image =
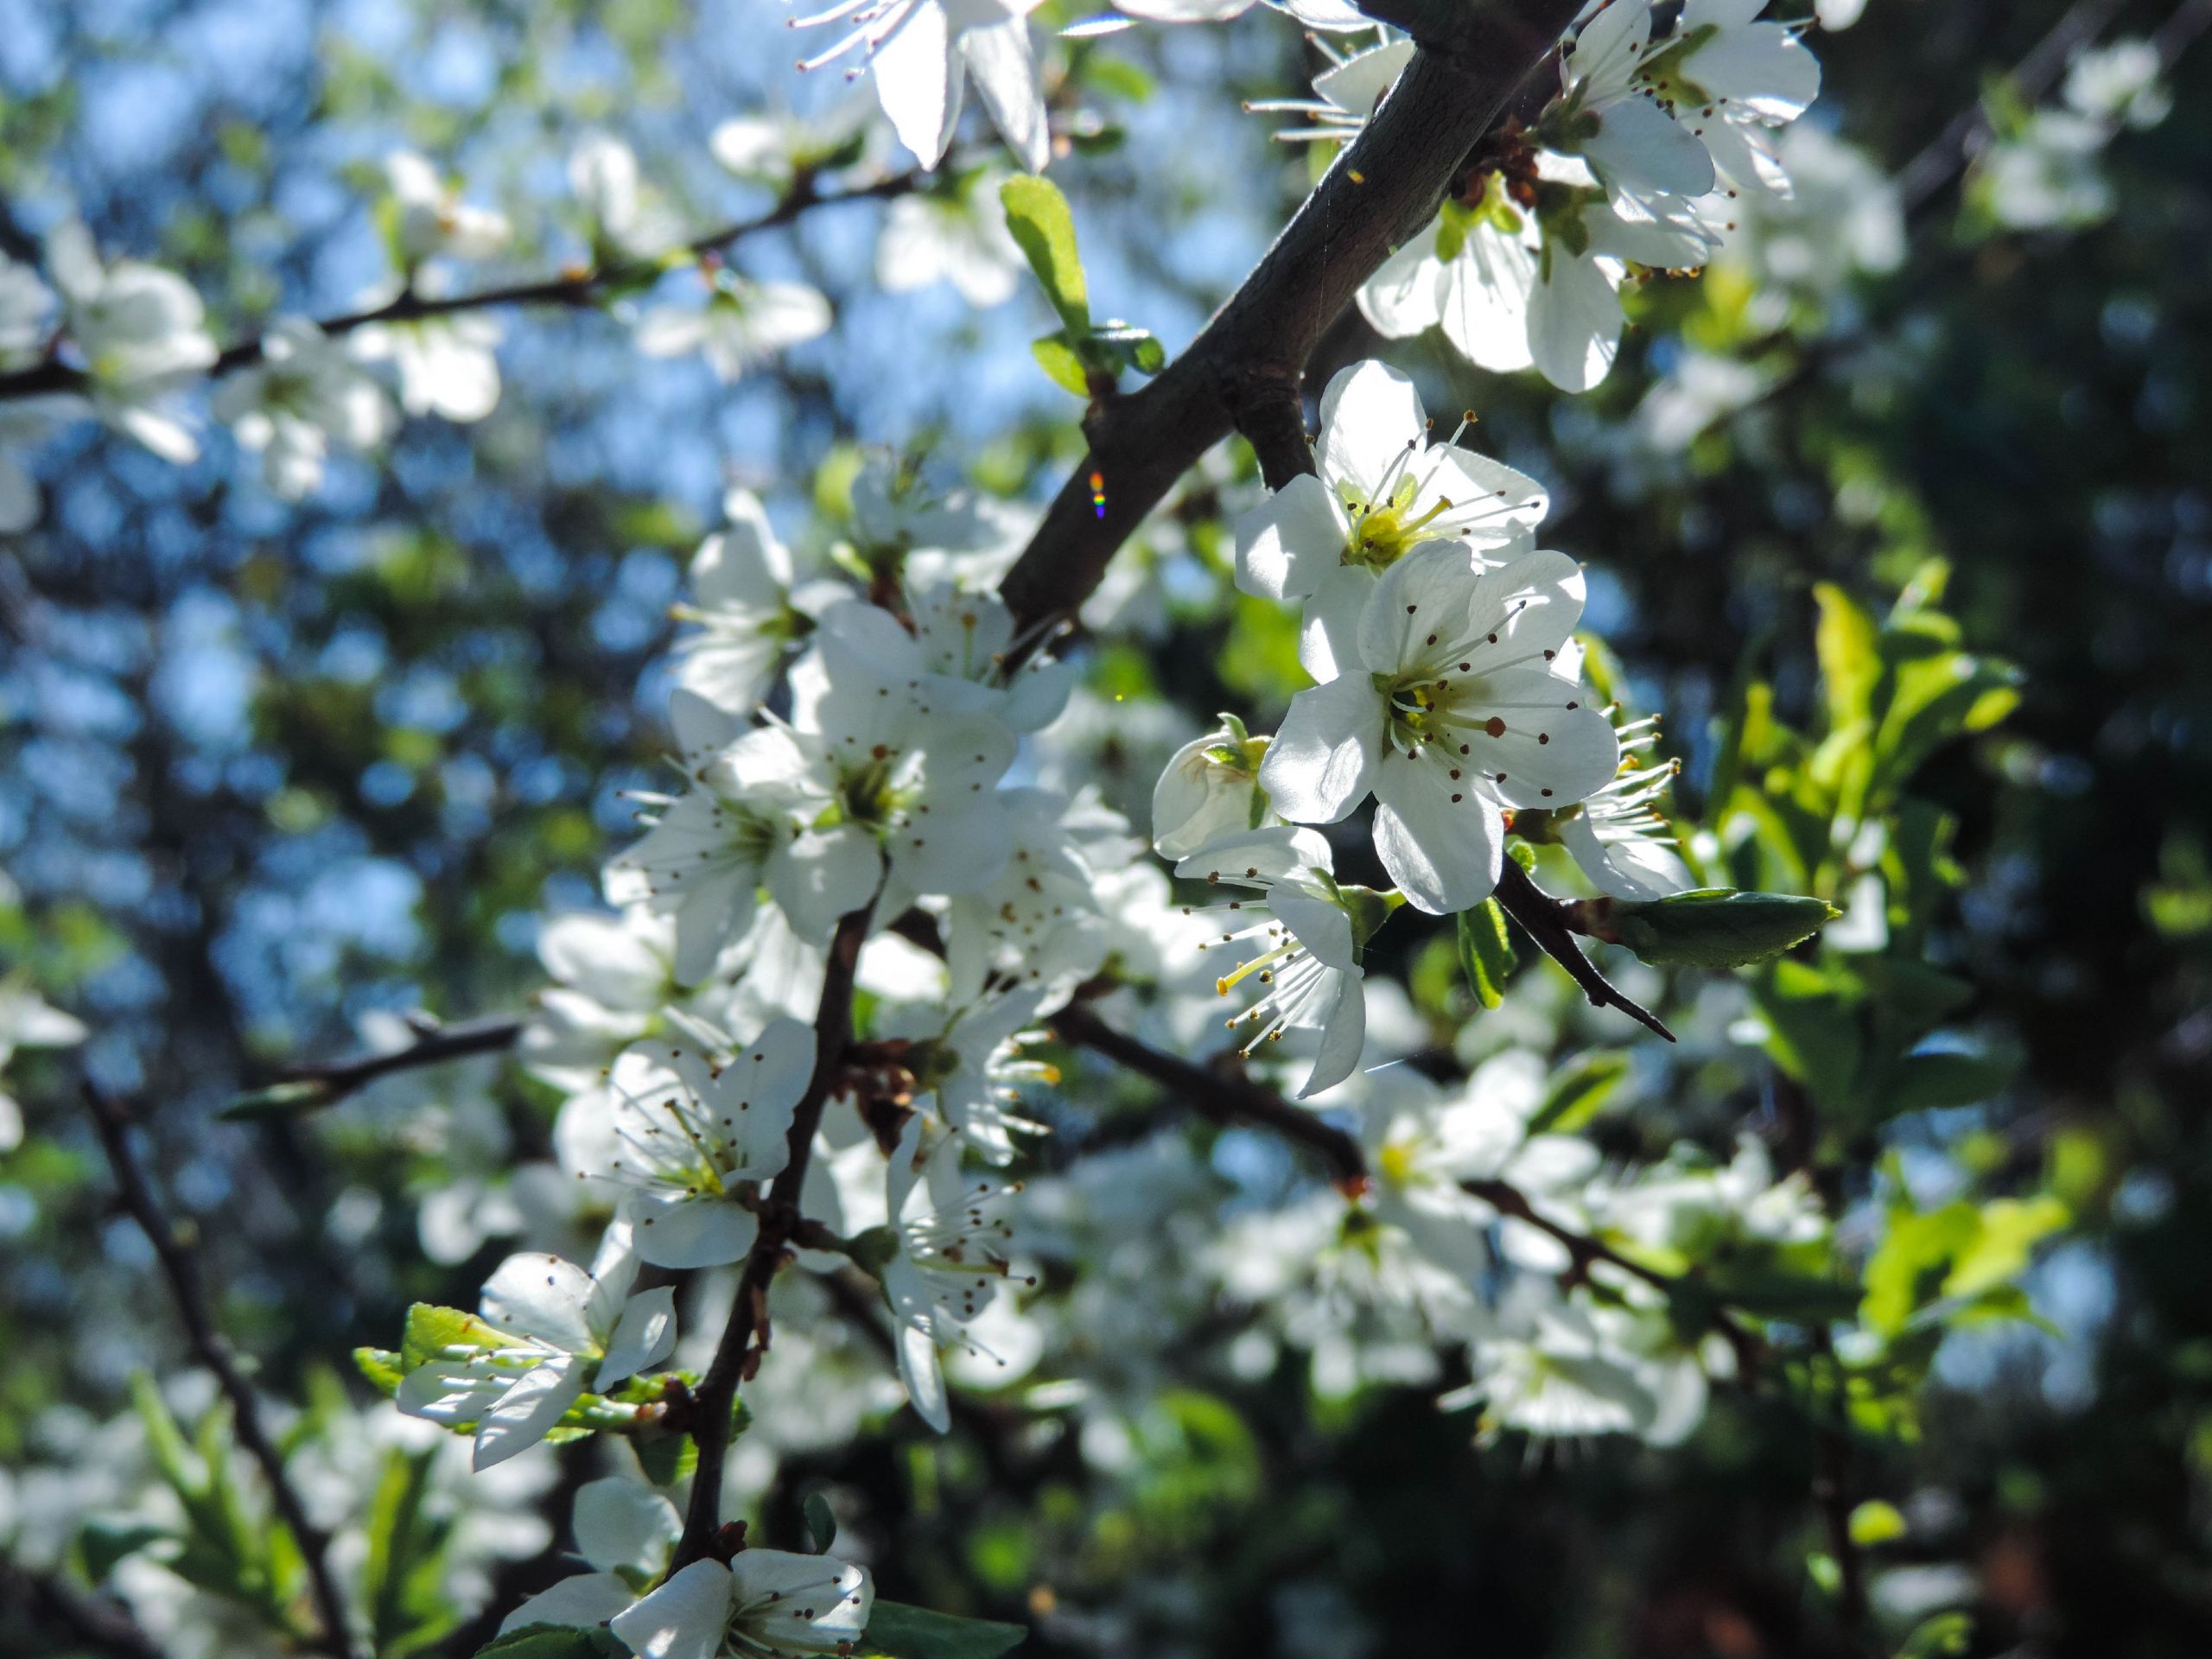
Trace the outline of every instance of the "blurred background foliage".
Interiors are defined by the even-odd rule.
[[[1865,1322],[1891,1335],[1879,1363],[1833,1365],[1795,1402],[1724,1390],[1687,1446],[1473,1447],[1431,1389],[1316,1395],[1295,1362],[1223,1358],[1227,1331],[1195,1325],[1186,1366],[1151,1391],[1110,1456],[986,1405],[947,1442],[879,1410],[851,1442],[792,1443],[764,1478],[760,1510],[771,1539],[826,1488],[892,1595],[1037,1628],[1031,1652],[1639,1655],[1894,1649],[1930,1608],[1975,1613],[1973,1652],[2199,1655],[2212,1642],[2212,55],[2181,57],[2164,123],[2113,143],[2104,210],[2070,224],[2009,230],[1976,175],[1937,179],[1909,208],[1894,270],[1807,289],[1778,315],[1717,266],[1701,281],[1656,279],[1612,378],[1586,399],[1479,373],[1430,340],[1389,350],[1436,409],[1480,417],[1473,442],[1552,488],[1548,541],[1592,562],[1591,619],[1629,702],[1667,712],[1683,816],[1713,838],[1702,849],[1742,885],[1813,892],[1850,911],[1840,941],[1740,986],[1630,969],[1688,1040],[1663,1057],[1528,961],[1500,1011],[1473,1014],[1449,937],[1408,925],[1383,939],[1404,974],[1423,1052],[1446,1070],[1512,1044],[1533,1045],[1590,1086],[1579,1120],[1618,1157],[1751,1123],[1839,1205],[1842,1233],[1876,1262]],[[666,684],[653,664],[690,550],[739,482],[760,490],[794,539],[834,537],[856,443],[926,454],[939,480],[1035,501],[1081,450],[1075,405],[1032,362],[1028,337],[1051,325],[1040,296],[971,311],[945,288],[885,294],[868,279],[880,208],[813,213],[744,245],[751,273],[800,275],[831,295],[838,327],[733,386],[695,362],[641,359],[608,316],[506,317],[498,410],[480,425],[410,421],[385,456],[342,459],[296,507],[271,498],[217,432],[200,464],[178,469],[89,425],[36,458],[46,522],[0,550],[0,957],[92,1027],[84,1050],[17,1056],[28,1134],[0,1160],[0,1458],[16,1472],[0,1533],[26,1564],[106,1565],[84,1515],[121,1494],[80,1482],[102,1436],[129,1433],[130,1376],[178,1363],[143,1242],[114,1209],[75,1098],[80,1067],[156,1106],[158,1170],[198,1227],[220,1308],[276,1393],[340,1412],[359,1388],[335,1378],[346,1351],[391,1339],[416,1299],[467,1305],[499,1245],[441,1264],[417,1247],[416,1205],[448,1176],[421,1098],[489,1101],[518,1153],[543,1147],[551,1094],[509,1071],[299,1122],[239,1125],[215,1115],[240,1090],[299,1058],[357,1047],[373,1012],[518,1007],[541,980],[539,918],[597,904],[596,869],[657,771]],[[798,86],[778,8],[749,1],[233,0],[0,3],[0,245],[19,258],[73,202],[103,244],[180,270],[207,298],[219,338],[280,308],[349,309],[385,272],[367,188],[385,149],[408,143],[464,173],[523,234],[518,276],[580,254],[562,159],[582,133],[605,125],[636,144],[650,175],[703,228],[766,204],[708,159],[712,130],[795,96],[818,104],[838,89]],[[1095,302],[1180,346],[1248,267],[1311,181],[1238,100],[1299,94],[1319,60],[1271,14],[1230,28],[1141,31],[1053,47],[1057,105],[1081,140],[1052,174],[1073,201]],[[1082,705],[1111,795],[1140,813],[1168,746],[1225,705],[1265,726],[1300,683],[1285,612],[1236,596],[1223,514],[1250,498],[1242,447],[1216,456],[1087,611]],[[2054,1],[1897,0],[1815,41],[1827,69],[1812,121],[1859,145],[1885,174],[1991,92],[2068,9]],[[1839,1412],[1878,1633],[1843,1638],[1806,1559],[1832,1550],[1809,1414]],[[1293,1179],[1281,1150],[1232,1131],[1212,1143],[1224,1215]],[[1074,1070],[1056,1105],[1064,1144],[1142,1110],[1142,1087]],[[1986,1281],[2010,1315],[1915,1343],[1906,1326],[1929,1299]],[[1331,332],[1311,382],[1384,350],[1354,315]],[[12,1652],[74,1650],[29,1604],[0,1608]],[[2171,5],[2076,6],[2107,31],[2150,35]],[[532,1502],[558,1526],[575,1471]]]

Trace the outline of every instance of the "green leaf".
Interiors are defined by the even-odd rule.
[[[1811,1325],[1851,1318],[1860,1300],[1857,1289],[1832,1279],[1767,1266],[1714,1264],[1707,1271],[1707,1281],[1716,1298],[1725,1304],[1759,1317]]]
[[[629,1649],[609,1630],[602,1627],[575,1627],[550,1624],[532,1624],[503,1633],[477,1650],[476,1659],[633,1659]]]
[[[1050,378],[1077,397],[1090,397],[1090,372],[1083,359],[1062,334],[1055,334],[1033,340],[1031,347],[1033,357]]]
[[[1838,587],[1823,582],[1814,589],[1820,610],[1815,641],[1826,699],[1828,733],[1837,735],[1865,727],[1871,718],[1872,698],[1884,666],[1878,648],[1878,627],[1873,619]]]
[[[410,1372],[440,1355],[448,1347],[497,1347],[512,1345],[510,1339],[499,1334],[474,1314],[435,1305],[418,1303],[410,1306],[407,1314],[401,1356],[404,1370]]]
[[[405,1376],[405,1370],[401,1355],[392,1351],[365,1346],[353,1350],[353,1357],[358,1370],[369,1383],[387,1397],[393,1395]]]
[[[804,1517],[815,1554],[828,1554],[837,1536],[837,1523],[823,1495],[817,1491],[808,1493],[803,1505]]]
[[[2066,1225],[2070,1218],[2065,1205],[2048,1194],[2023,1200],[1997,1198],[1980,1206],[1979,1226],[1970,1243],[1960,1251],[1941,1289],[1946,1297],[1971,1296],[2012,1280],[2027,1266],[2035,1243]]]
[[[1630,1058],[1620,1051],[1600,1051],[1580,1056],[1560,1071],[1552,1080],[1545,1097],[1528,1123],[1528,1134],[1573,1133],[1587,1124],[1601,1112],[1630,1070]]]
[[[172,1536],[168,1529],[156,1523],[125,1516],[95,1516],[86,1522],[75,1542],[86,1577],[96,1586],[105,1581],[117,1565],[128,1557]]]
[[[1940,1659],[1965,1653],[1972,1643],[1974,1626],[1972,1617],[1964,1611],[1952,1611],[1932,1615],[1916,1626],[1897,1650],[1897,1659]]]
[[[961,1618],[880,1599],[874,1605],[864,1641],[865,1651],[897,1659],[996,1659],[1020,1644],[1028,1634],[1026,1627],[1017,1624]]]
[[[1904,1054],[1891,1069],[1880,1105],[1885,1116],[1916,1110],[1949,1108],[1979,1103],[1998,1094],[2006,1088],[2020,1063],[2018,1054],[1939,1051]]]
[[[1611,922],[1620,942],[1646,963],[1722,969],[1747,965],[1774,957],[1808,938],[1842,913],[1822,899],[1812,896],[1707,889],[1678,894],[1649,903],[1616,905]]]
[[[1486,899],[1481,905],[1457,914],[1456,925],[1460,959],[1471,988],[1483,1008],[1496,1009],[1503,1001],[1505,978],[1515,965],[1516,957],[1506,927],[1504,913],[1495,899]]]
[[[1848,1535],[1853,1543],[1863,1548],[1875,1546],[1905,1536],[1908,1529],[1904,1516],[1895,1506],[1885,1501],[1877,1499],[1860,1503],[1853,1510],[1848,1521]]]
[[[430,1488],[435,1449],[412,1454],[396,1447],[389,1451],[369,1508],[365,1527],[368,1549],[362,1573],[362,1590],[369,1617],[372,1649],[378,1659],[404,1659],[445,1637],[460,1621],[460,1612],[442,1595],[446,1550],[452,1523],[427,1514],[423,1504]]]
[[[1086,282],[1079,259],[1071,214],[1064,194],[1049,180],[1035,175],[1018,175],[1001,184],[1000,194],[1010,231],[1072,337],[1087,335],[1090,324]]]
[[[690,1477],[696,1470],[697,1444],[689,1434],[639,1434],[633,1439],[632,1446],[645,1478],[657,1486],[670,1487]]]

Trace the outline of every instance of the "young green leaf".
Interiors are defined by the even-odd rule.
[[[1008,228],[1072,338],[1079,339],[1090,334],[1090,323],[1086,283],[1078,256],[1072,219],[1067,201],[1057,187],[1043,177],[1024,175],[1007,180],[1000,188]]]
[[[804,1517],[815,1554],[828,1554],[837,1536],[837,1523],[823,1495],[819,1491],[808,1493],[803,1506]]]
[[[1611,919],[1619,942],[1646,963],[1721,969],[1748,965],[1775,956],[1805,939],[1842,913],[1821,899],[1811,896],[1704,889],[1643,904],[1622,904],[1613,909]]]
[[[1495,1009],[1503,1001],[1505,978],[1516,963],[1515,952],[1507,932],[1504,914],[1495,899],[1486,899],[1481,905],[1457,914],[1456,925],[1460,958],[1471,988],[1484,1009]]]
[[[502,1633],[478,1650],[474,1659],[633,1659],[628,1648],[607,1628],[533,1624]]]
[[[1000,1622],[960,1618],[878,1598],[874,1605],[865,1638],[865,1651],[893,1659],[997,1659],[1022,1643],[1028,1633],[1024,1626]],[[537,1656],[518,1656],[516,1659],[537,1659]]]

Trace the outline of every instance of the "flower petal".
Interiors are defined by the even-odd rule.
[[[1236,584],[1242,592],[1276,601],[1297,599],[1313,592],[1342,562],[1347,529],[1340,511],[1326,484],[1313,474],[1300,474],[1236,520]]]
[[[471,1468],[480,1471],[511,1459],[541,1441],[583,1392],[582,1362],[573,1353],[552,1356],[517,1380],[481,1416],[474,1443]]]
[[[641,1659],[714,1659],[721,1651],[732,1608],[734,1590],[730,1570],[718,1561],[701,1560],[683,1568],[611,1622],[611,1629]]]
[[[1294,821],[1319,823],[1340,821],[1367,795],[1382,741],[1385,710],[1382,697],[1367,677],[1354,673],[1296,694],[1261,766],[1260,779],[1278,814]]]
[[[1494,890],[1501,868],[1503,825],[1498,808],[1472,787],[1455,787],[1442,768],[1431,762],[1412,761],[1392,752],[1377,767],[1376,783],[1378,804],[1372,826],[1376,851],[1392,880],[1413,906],[1430,914],[1452,914],[1478,904]]]

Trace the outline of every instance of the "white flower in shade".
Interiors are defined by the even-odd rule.
[[[898,1325],[899,1370],[917,1414],[941,1433],[950,1429],[950,1407],[938,1351],[944,1345],[976,1346],[966,1325],[992,1300],[1001,1283],[1010,1276],[1014,1229],[1005,1215],[1007,1198],[1020,1188],[968,1177],[961,1168],[963,1141],[949,1135],[924,1147],[924,1120],[917,1114],[904,1128],[887,1173],[887,1203],[895,1248],[881,1272],[883,1288]]]
[[[1650,47],[1651,0],[1612,0],[1586,23],[1561,62],[1562,94],[1541,115],[1535,129],[1537,141],[1554,150],[1581,156],[1606,185],[1628,191],[1694,197],[1712,190],[1716,181],[1713,158],[1702,143],[1644,92],[1644,61]]]
[[[1408,375],[1378,361],[1365,360],[1338,372],[1323,394],[1315,456],[1319,474],[1300,474],[1237,520],[1236,585],[1245,592],[1273,599],[1300,599],[1323,590],[1344,571],[1357,572],[1346,587],[1354,612],[1379,573],[1421,543],[1457,540],[1478,553],[1521,546],[1548,508],[1545,491],[1528,476],[1456,445],[1466,421],[1443,442],[1432,444],[1418,392]]]
[[[786,727],[776,725],[751,729],[723,748],[686,758],[693,788],[679,797],[638,796],[652,827],[643,839],[613,861],[613,870],[634,874],[643,883],[649,908],[676,921],[676,973],[687,983],[712,974],[718,957],[748,931],[763,887],[802,937],[826,938],[841,914],[860,906],[873,890],[879,865],[875,836],[849,818],[835,819],[838,777]],[[678,711],[692,694],[678,691]]]
[[[56,428],[91,416],[93,408],[87,401],[70,392],[10,401],[0,408],[0,535],[25,531],[38,521],[43,506],[37,482],[32,471],[11,452],[41,444]]]
[[[1355,54],[1340,55],[1324,41],[1315,42],[1331,60],[1331,67],[1313,78],[1314,99],[1256,101],[1244,106],[1251,112],[1291,115],[1306,118],[1311,125],[1279,130],[1273,136],[1283,142],[1349,142],[1365,125],[1377,103],[1410,60],[1415,47],[1410,39],[1396,38]]]
[[[476,1426],[473,1465],[480,1470],[510,1459],[542,1440],[588,1389],[601,1393],[665,1359],[675,1345],[673,1291],[669,1287],[630,1295],[639,1261],[627,1224],[610,1226],[589,1273],[557,1256],[540,1254],[511,1255],[483,1287],[479,1311],[454,1344],[406,1375],[396,1395],[400,1411],[449,1427]]]
[[[728,384],[787,347],[821,337],[830,327],[833,315],[827,299],[817,290],[803,283],[780,281],[749,282],[724,268],[715,274],[703,307],[657,306],[645,313],[637,326],[639,348],[652,357],[676,357],[702,353],[718,379]]]
[[[888,292],[912,291],[941,281],[950,283],[969,305],[992,308],[1013,297],[1024,267],[1023,257],[1008,230],[998,192],[1000,175],[986,172],[945,190],[901,196],[889,204],[878,242],[875,267],[879,285]]]
[[[70,1047],[83,1042],[89,1034],[86,1027],[73,1016],[49,1005],[18,978],[0,980],[0,1071],[3,1071],[18,1048]],[[0,1152],[11,1151],[22,1142],[24,1128],[20,1106],[4,1090],[0,1090]]]
[[[1622,725],[1618,733],[1623,755],[1617,778],[1576,806],[1554,816],[1550,829],[1591,881],[1604,893],[1625,901],[1649,901],[1689,890],[1698,884],[1675,850],[1676,842],[1659,809],[1679,768],[1677,762],[1653,767],[1643,763],[1637,753],[1656,741],[1656,716]]]
[[[1702,267],[1717,239],[1693,207],[1662,197],[1639,199],[1618,192],[1611,196],[1569,181],[1545,212],[1543,244],[1527,308],[1527,346],[1533,364],[1554,385],[1568,391],[1586,391],[1604,380],[1617,353],[1625,317],[1618,294],[1630,264],[1660,270]]]
[[[797,28],[838,25],[847,31],[836,43],[799,67],[810,71],[857,52],[874,79],[880,105],[900,140],[925,167],[935,167],[949,149],[970,77],[995,126],[1028,170],[1040,172],[1050,157],[1050,130],[1027,17],[1042,0],[835,0],[823,10],[792,20]]]
[[[664,251],[679,238],[675,219],[658,196],[642,183],[635,154],[626,143],[608,133],[586,134],[571,153],[567,168],[570,187],[588,219],[594,257],[604,264],[613,258],[646,259]]]
[[[1554,1300],[1523,1315],[1521,1332],[1477,1341],[1470,1351],[1474,1382],[1439,1402],[1446,1408],[1481,1402],[1481,1439],[1486,1441],[1510,1429],[1550,1439],[1641,1432],[1658,1417],[1661,1403],[1632,1363],[1611,1343],[1590,1309]]]
[[[512,230],[504,214],[462,202],[458,188],[443,178],[428,159],[410,150],[390,152],[384,162],[391,215],[388,232],[399,264],[410,272],[425,259],[445,257],[474,261],[493,257],[505,246]]]
[[[352,335],[353,351],[365,361],[390,361],[397,372],[401,404],[410,415],[435,415],[457,423],[472,423],[486,417],[498,404],[501,385],[495,347],[502,336],[498,321],[482,314],[460,314],[364,326]]]
[[[1641,81],[1664,109],[1705,145],[1722,177],[1738,185],[1788,195],[1789,179],[1775,158],[1769,131],[1795,120],[1817,97],[1821,81],[1819,63],[1802,41],[1801,27],[1757,20],[1767,0],[1687,0],[1674,32],[1644,59]]]
[[[48,274],[63,302],[65,330],[85,359],[93,406],[105,422],[171,462],[188,463],[199,454],[196,438],[178,417],[159,406],[214,363],[219,352],[206,327],[203,303],[189,285],[173,273],[130,258],[103,265],[86,228],[73,219],[56,227],[48,244]]]
[[[749,491],[733,488],[724,498],[728,528],[708,537],[694,556],[690,573],[692,601],[672,608],[674,619],[697,629],[679,637],[674,647],[677,683],[734,715],[744,715],[758,705],[788,645],[810,625],[794,610],[790,595],[794,568],[791,553],[779,539],[759,499]]]
[[[933,1095],[938,1114],[967,1147],[994,1166],[1011,1162],[1016,1150],[1015,1136],[1046,1135],[1046,1128],[1018,1113],[1023,1089],[1057,1084],[1060,1077],[1056,1066],[1024,1057],[1022,1033],[1034,1022],[1046,999],[1036,990],[1001,991],[976,1001],[915,1041],[909,1061],[918,1088]]]
[[[0,255],[0,359],[13,365],[35,358],[47,345],[53,329],[56,302],[54,295],[35,268]]]
[[[709,137],[709,151],[721,166],[741,178],[763,181],[784,189],[800,171],[820,172],[856,156],[876,110],[876,101],[864,91],[855,90],[832,99],[824,109],[804,116],[783,113],[731,118],[718,125]]]
[[[522,1062],[537,1077],[572,1093],[593,1087],[619,1051],[661,1027],[663,1008],[682,998],[675,970],[675,928],[667,918],[633,904],[613,916],[579,911],[550,918],[539,929],[537,954],[554,983],[533,995],[531,1016],[518,1041]]]
[[[691,1268],[720,1265],[741,1260],[757,1236],[757,1217],[745,1202],[753,1186],[779,1173],[789,1159],[788,1138],[794,1109],[813,1072],[816,1055],[812,1033],[797,1020],[777,1019],[747,1048],[725,1058],[709,1058],[696,1043],[663,1051],[636,1047],[618,1057],[602,1090],[579,1102],[580,1112],[560,1125],[563,1159],[579,1178],[619,1197],[620,1212],[633,1227],[638,1255],[658,1267]]]
[[[854,478],[850,491],[852,542],[864,561],[874,568],[900,557],[908,581],[933,580],[938,572],[925,579],[908,556],[923,550],[959,554],[980,553],[1011,538],[1008,521],[988,499],[964,493],[940,495],[932,488],[918,465],[904,456],[872,454]],[[965,567],[971,575],[982,575],[970,561]]]
[[[1172,756],[1155,784],[1152,802],[1153,845],[1162,857],[1180,860],[1208,842],[1277,822],[1258,783],[1258,770],[1269,739],[1251,736],[1235,715],[1224,713],[1217,730],[1186,743]]]
[[[232,427],[241,445],[262,454],[265,479],[271,491],[285,499],[299,499],[320,486],[331,444],[359,450],[372,447],[386,436],[395,418],[384,391],[341,346],[329,340],[312,320],[294,317],[277,320],[263,338],[261,361],[228,378],[213,396],[213,412]]]
[[[523,1602],[500,1623],[501,1634],[541,1624],[582,1627],[602,1626],[630,1608],[638,1597],[636,1586],[653,1583],[665,1573],[682,1531],[681,1517],[668,1497],[633,1479],[615,1477],[591,1481],[578,1490],[571,1516],[576,1552],[593,1570],[569,1577]]]
[[[1264,988],[1257,1001],[1226,1023],[1250,1028],[1243,1055],[1249,1058],[1261,1042],[1278,1041],[1289,1028],[1311,1027],[1321,1033],[1318,1054],[1298,1097],[1304,1098],[1343,1081],[1357,1065],[1365,1040],[1365,1010],[1360,950],[1392,907],[1388,897],[1335,882],[1328,843],[1312,831],[1285,827],[1249,831],[1207,845],[1177,864],[1176,875],[1257,895],[1227,899],[1198,911],[1217,926],[1219,935],[1201,949],[1235,947],[1243,961],[1216,980],[1217,993],[1225,998],[1249,979]]]
[[[1034,632],[1017,639],[1011,609],[992,593],[973,591],[954,582],[908,582],[903,604],[924,672],[950,708],[992,713],[1018,734],[1035,731],[1051,723],[1063,709],[1077,677],[1077,664],[1027,648],[1038,638]]]
[[[725,1563],[711,1560],[693,1562],[608,1622],[613,1633],[640,1659],[779,1659],[783,1656],[849,1655],[858,1649],[873,1609],[873,1582],[867,1570],[824,1556],[746,1548]]]
[[[2063,103],[2072,110],[2139,130],[2158,125],[2171,111],[2171,91],[2162,78],[2166,69],[2157,43],[2139,38],[2126,38],[2082,50],[2071,60],[2063,89]]]
[[[1295,823],[1338,823],[1372,791],[1378,802],[1372,833],[1383,865],[1408,900],[1429,913],[1449,914],[1477,904],[1495,887],[1502,854],[1503,809],[1568,805],[1586,798],[1613,778],[1619,756],[1612,726],[1580,686],[1550,671],[1582,611],[1585,582],[1579,565],[1558,552],[1535,552],[1500,569],[1476,569],[1464,547],[1447,544],[1416,550],[1383,573],[1359,619],[1357,661],[1338,678],[1297,694],[1260,770],[1276,810]]]
[[[1020,788],[998,791],[993,799],[1008,830],[1006,863],[992,880],[950,899],[944,918],[950,995],[958,1002],[973,1000],[994,980],[1058,999],[1098,969],[1108,951],[1110,934],[1095,897],[1096,869],[1065,821],[1071,805],[1065,797],[1046,790]]]
[[[860,824],[880,842],[895,893],[881,900],[886,914],[896,914],[914,894],[973,892],[996,878],[1010,856],[1013,830],[995,799],[995,786],[1014,758],[1017,740],[1001,718],[976,706],[997,701],[990,688],[933,674],[925,664],[922,646],[887,612],[850,601],[823,612],[813,649],[791,669],[792,734],[820,775],[826,776],[845,821]]]

